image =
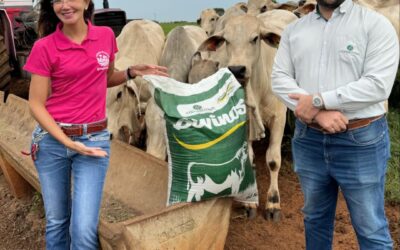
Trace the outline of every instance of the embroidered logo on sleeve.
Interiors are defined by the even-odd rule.
[[[108,69],[109,63],[109,54],[103,51],[99,51],[98,53],[97,51],[96,57],[97,61],[100,66],[100,67],[97,68],[97,71],[106,70]]]

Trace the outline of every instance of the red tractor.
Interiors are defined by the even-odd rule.
[[[28,87],[30,75],[22,70],[23,65],[24,65],[32,47],[37,38],[37,22],[39,14],[39,10],[38,1],[28,0],[0,0],[0,91],[5,91],[5,99],[10,91],[24,98],[28,98]],[[103,0],[103,9],[97,9],[92,17],[94,25],[108,26],[112,28],[117,37],[127,21],[125,12],[120,9],[110,9],[108,6],[108,0]],[[15,83],[11,87],[11,82]]]

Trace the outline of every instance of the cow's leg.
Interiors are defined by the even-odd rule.
[[[162,112],[155,102],[153,98],[149,100],[146,108],[145,117],[146,126],[147,134],[146,147],[146,152],[160,159],[165,160],[166,158],[166,144],[164,132],[165,130],[165,121],[162,116]]]
[[[253,142],[248,140],[248,155],[250,164],[254,167],[255,167],[255,163],[254,161],[255,157],[253,148],[252,143]]]
[[[269,147],[266,153],[266,163],[269,169],[270,175],[270,184],[267,195],[267,199],[265,207],[265,218],[268,220],[279,221],[281,208],[280,205],[280,198],[278,184],[278,176],[281,164],[281,147],[284,130],[285,123],[286,119],[285,112],[281,115],[276,116],[269,122],[268,126],[270,133]]]

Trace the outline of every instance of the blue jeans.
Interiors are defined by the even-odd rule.
[[[295,132],[292,141],[292,148],[295,171],[299,177],[305,203],[303,208],[306,240],[306,248],[310,250],[317,250],[332,249],[332,243],[337,196],[339,187],[343,194],[350,213],[352,224],[356,233],[360,249],[379,250],[392,249],[393,245],[384,211],[384,190],[387,161],[390,157],[390,141],[386,118],[384,117],[365,127],[337,134],[325,134],[315,129],[308,127],[297,119]]]
[[[40,127],[41,126],[37,126],[33,133],[32,137],[33,143],[39,144],[39,150],[36,155],[37,157],[34,162],[39,175],[47,222],[46,227],[46,249],[50,250],[85,249],[98,249],[99,245],[98,241],[97,230],[104,181],[109,163],[109,157],[99,158],[81,155],[68,149]],[[95,147],[100,147],[109,153],[110,149],[110,135],[108,131],[103,131],[76,137],[71,137],[72,140],[81,142],[88,146]]]

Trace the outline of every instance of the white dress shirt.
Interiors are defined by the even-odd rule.
[[[284,30],[276,56],[272,74],[272,88],[274,92],[290,109],[294,110],[298,102],[287,97],[289,93],[313,94],[320,93],[325,104],[325,108],[329,110],[339,110],[349,119],[365,118],[385,114],[384,102],[389,97],[395,78],[399,61],[399,41],[393,26],[386,18],[378,13],[355,4],[351,0],[347,0],[335,9],[330,20],[325,20],[316,10],[291,24]]]

